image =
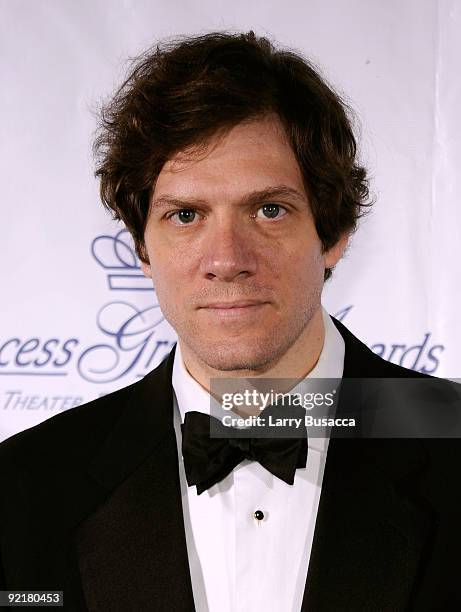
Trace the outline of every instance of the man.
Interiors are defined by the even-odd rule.
[[[4,442],[0,448],[2,486],[1,527],[2,589],[63,590],[65,610],[281,611],[312,610],[451,610],[461,603],[456,577],[460,535],[456,519],[461,507],[454,493],[459,447],[456,440],[299,439],[265,444],[211,438],[208,418],[212,380],[227,378],[280,379],[428,379],[380,359],[321,307],[322,287],[346,247],[367,202],[366,171],[355,161],[356,146],[345,106],[309,64],[294,53],[276,50],[266,39],[250,34],[216,33],[175,42],[144,54],[104,112],[96,147],[103,203],[131,230],[144,273],[152,279],[162,311],[177,333],[179,342],[162,363],[138,383],[53,418]],[[341,390],[338,413],[345,413],[356,400]]]

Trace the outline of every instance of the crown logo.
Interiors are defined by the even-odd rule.
[[[132,238],[128,231],[124,228],[113,236],[109,235],[99,235],[91,242],[91,252],[93,257],[102,268],[107,271],[107,276],[108,286],[110,290],[118,291],[122,290],[131,291],[153,291],[152,281],[145,277],[141,271],[139,260],[136,254]]]

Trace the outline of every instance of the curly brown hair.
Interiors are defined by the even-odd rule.
[[[144,237],[152,190],[163,165],[177,153],[192,146],[203,145],[218,132],[229,130],[240,122],[272,113],[277,114],[283,124],[301,170],[319,238],[325,251],[332,247],[345,232],[351,233],[356,230],[358,220],[370,204],[366,171],[356,160],[357,148],[352,126],[352,111],[305,58],[289,50],[276,48],[272,42],[251,32],[244,33],[213,32],[205,35],[177,38],[155,46],[136,58],[126,79],[109,102],[101,110],[93,149],[97,162],[95,175],[100,178],[100,194],[104,206],[112,212],[114,219],[122,220],[133,237],[137,254],[142,261],[148,263]],[[326,269],[325,280],[331,276],[331,269]]]

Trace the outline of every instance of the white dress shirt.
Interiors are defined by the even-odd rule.
[[[197,494],[196,487],[187,485],[182,457],[180,424],[189,409],[210,414],[210,395],[189,373],[185,367],[178,340],[173,364],[172,383],[174,391],[174,423],[178,447],[179,469],[187,547],[196,612],[300,612],[306,581],[328,444],[328,439],[309,438],[307,466],[296,470],[294,484],[290,485],[271,474],[256,461],[244,460],[226,477],[201,494]],[[325,340],[318,362],[306,378],[342,378],[345,348],[343,339],[326,311],[322,308],[325,331]],[[258,521],[254,516],[256,509],[264,513],[263,520]]]

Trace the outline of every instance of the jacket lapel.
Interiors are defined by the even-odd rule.
[[[124,610],[171,610],[189,612],[194,610],[183,518],[178,468],[177,449],[173,423],[173,402],[171,376],[174,353],[174,347],[168,358],[134,387],[124,412],[91,466],[90,473],[106,494],[101,496],[104,500],[91,515],[80,524],[76,536],[80,570],[87,604],[91,611]]]
[[[415,503],[410,483],[417,474],[417,466],[421,466],[418,447],[412,445],[405,454],[402,441],[334,439],[330,442],[302,610],[354,610],[397,611],[407,609],[412,587],[419,572],[431,525],[430,516],[421,504]],[[392,466],[385,466],[387,456],[390,465],[398,458],[406,463],[392,474]]]
[[[397,611],[406,609],[411,599],[411,591],[423,563],[432,523],[430,513],[418,496],[416,488],[419,474],[426,467],[426,454],[418,440],[331,438],[329,446],[302,609],[318,612],[337,610],[354,610]],[[386,376],[382,363],[340,323],[333,319],[346,344],[344,379],[366,377]],[[338,412],[346,412],[351,402],[358,401],[352,384],[349,389],[346,383],[346,393],[340,392]]]

